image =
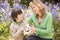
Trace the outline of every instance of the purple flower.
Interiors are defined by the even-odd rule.
[[[13,8],[16,9],[23,9],[23,6],[21,5],[22,4],[17,3],[13,4]]]

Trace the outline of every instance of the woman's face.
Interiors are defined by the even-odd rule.
[[[33,13],[34,11],[36,15],[37,14],[41,16],[40,12],[38,11],[40,11],[38,7],[36,7],[38,6],[34,4],[30,4],[31,9],[32,7]]]
[[[37,11],[38,9],[39,8],[35,6],[37,5],[31,4],[30,6],[35,13],[39,12]]]

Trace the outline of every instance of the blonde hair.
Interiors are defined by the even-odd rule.
[[[40,11],[42,16],[40,17],[43,18],[46,12],[45,13],[45,9],[43,3],[39,0],[33,0],[33,2],[31,2],[39,8],[39,13]],[[37,16],[38,16],[38,15],[37,14]]]

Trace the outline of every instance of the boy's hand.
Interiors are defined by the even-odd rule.
[[[24,31],[26,27],[26,23],[22,23],[21,27],[22,31]]]

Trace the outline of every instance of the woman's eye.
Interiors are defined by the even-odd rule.
[[[34,9],[36,7],[31,8]]]

